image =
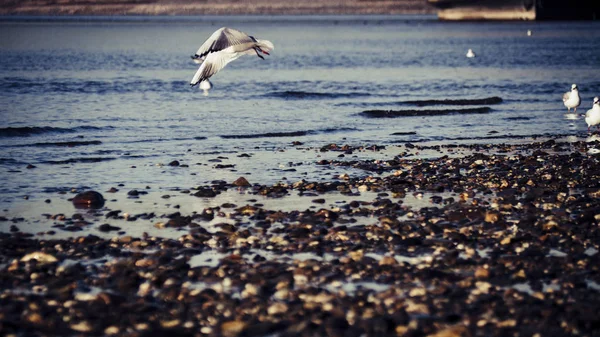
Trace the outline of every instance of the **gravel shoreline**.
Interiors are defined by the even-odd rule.
[[[324,159],[313,164],[324,167],[353,167],[365,173],[359,176],[342,175],[321,180],[281,183],[270,186],[218,182],[189,191],[191,197],[212,198],[229,190],[244,189],[250,194],[277,199],[311,197],[313,209],[273,210],[258,202],[227,203],[190,214],[175,212],[157,220],[156,225],[184,230],[177,240],[148,235],[132,236],[121,234],[109,239],[89,234],[61,240],[21,232],[19,219],[0,219],[14,224],[11,232],[0,233],[0,332],[13,336],[96,335],[143,336],[166,334],[188,336],[589,336],[600,335],[600,264],[600,157],[587,152],[600,146],[599,140],[566,142],[556,139],[507,144],[443,145],[431,147],[406,143],[392,160],[350,159],[343,156],[365,149],[331,144],[320,151],[340,153],[339,159]],[[98,210],[107,226],[124,214],[107,208]],[[405,204],[408,195],[429,199],[426,207],[414,208]],[[83,227],[97,225],[63,217],[55,221]],[[325,207],[323,195],[346,200],[335,207]],[[421,151],[439,151],[434,159],[413,159]],[[374,200],[364,200],[367,192],[375,196]],[[203,225],[211,222],[211,231]]]

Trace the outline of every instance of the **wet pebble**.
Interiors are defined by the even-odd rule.
[[[100,208],[104,205],[105,201],[104,197],[99,193],[95,191],[87,191],[78,194],[72,199],[72,203],[77,207],[82,208]]]

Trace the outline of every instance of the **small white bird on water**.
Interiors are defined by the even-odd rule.
[[[572,84],[571,90],[563,94],[563,101],[564,105],[568,108],[568,113],[570,113],[570,109],[574,107],[574,113],[576,113],[576,108],[580,105],[581,101],[579,94],[578,88],[576,84]]]
[[[466,52],[466,57],[471,58],[475,57],[475,54],[472,49],[468,49],[467,54]]]
[[[600,97],[594,97],[592,109],[590,109],[586,112],[585,116],[585,120],[588,126],[588,132],[590,132],[590,127],[595,125],[599,128],[597,129],[600,130]]]
[[[213,86],[208,79],[226,66],[230,62],[238,58],[243,55],[252,55],[256,54],[259,58],[265,59],[260,53],[268,55],[274,49],[274,45],[270,41],[257,39],[242,32],[231,28],[223,27],[213,33],[201,46],[192,58],[194,62],[200,64],[199,68],[192,79],[189,85],[194,86],[200,82],[200,88],[206,92]]]

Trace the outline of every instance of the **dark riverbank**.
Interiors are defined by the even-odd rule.
[[[0,15],[283,15],[321,15],[344,14],[431,14],[435,13],[434,8],[430,6],[423,0],[408,0],[394,1],[390,0],[376,1],[363,1],[359,0],[345,1],[322,0],[318,1],[293,1],[269,0],[235,1],[231,0],[213,1],[173,0],[105,0],[92,2],[84,0],[54,1],[36,0],[34,1],[3,1],[0,5]]]
[[[594,150],[600,146],[599,140],[567,142],[557,138],[500,144],[422,146],[408,143],[390,160],[348,159],[343,155],[382,149],[329,145],[320,151],[339,153],[338,159],[324,159],[313,164],[321,169],[344,166],[360,169],[363,175],[323,176],[324,180],[291,182],[267,186],[220,181],[186,191],[189,198],[212,198],[235,191],[246,191],[238,198],[198,213],[145,214],[160,228],[181,228],[179,239],[123,233],[109,240],[93,235],[61,239],[18,232],[28,224],[22,219],[2,219],[13,222],[12,233],[1,233],[0,280],[0,330],[11,335],[111,335],[140,336],[164,334],[199,336],[315,336],[507,336],[594,336],[600,333],[596,312],[600,312],[600,271],[597,262],[600,245],[600,161]],[[49,230],[61,231],[71,227],[110,229],[121,221],[141,222],[144,215],[104,207],[75,215],[49,215]],[[311,206],[282,209],[268,207],[269,200],[288,200],[292,205],[308,198]],[[411,159],[425,150],[440,153],[435,159]],[[411,206],[410,197],[426,201],[418,207]],[[153,197],[139,193],[141,199]]]

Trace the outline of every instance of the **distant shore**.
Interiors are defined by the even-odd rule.
[[[361,14],[434,14],[436,10],[423,0],[401,0],[397,1],[385,0],[358,0],[342,1],[330,0],[308,1],[254,0],[241,2],[233,0],[203,1],[179,0],[103,0],[91,2],[84,0],[52,1],[48,0],[18,1],[8,1],[0,2],[0,15],[312,15]]]

